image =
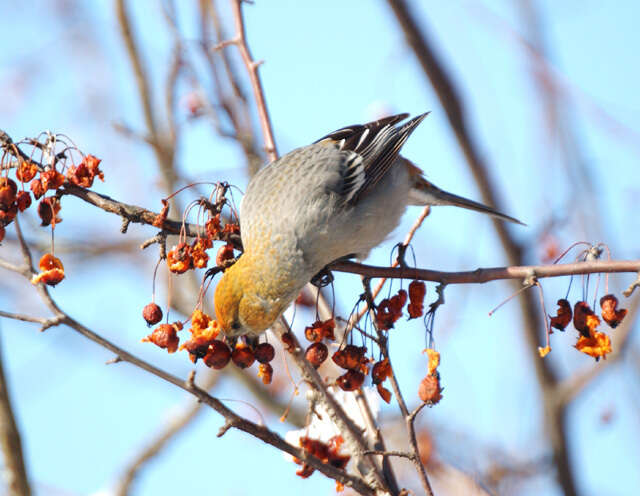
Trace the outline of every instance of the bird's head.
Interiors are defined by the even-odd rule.
[[[283,305],[280,298],[270,299],[270,292],[266,291],[263,283],[252,268],[248,257],[244,255],[236,263],[225,271],[216,288],[214,296],[214,303],[217,320],[223,332],[230,337],[246,335],[257,336],[270,327],[284,310],[288,302]]]

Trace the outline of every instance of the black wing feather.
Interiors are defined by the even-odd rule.
[[[397,157],[401,148],[411,133],[429,113],[422,114],[408,121],[400,127],[395,127],[396,124],[407,118],[409,114],[404,113],[387,117],[365,124],[348,126],[335,131],[323,137],[317,142],[329,139],[337,143],[341,151],[352,152],[345,162],[343,172],[344,184],[341,192],[347,203],[356,203],[358,199],[377,184],[388,171]]]

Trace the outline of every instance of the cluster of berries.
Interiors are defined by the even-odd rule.
[[[195,364],[200,358],[208,368],[223,369],[231,362],[243,369],[250,367],[255,361],[259,362],[258,376],[262,379],[264,384],[271,384],[273,376],[273,369],[270,363],[275,357],[275,348],[270,344],[265,342],[253,347],[239,340],[232,349],[225,340],[218,339],[220,328],[217,321],[197,308],[190,317],[191,326],[188,330],[191,334],[190,338],[181,344],[178,334],[183,328],[183,322],[178,322],[160,324],[147,336],[142,339],[143,342],[150,342],[161,348],[166,349],[168,353],[173,353],[179,350],[186,350],[189,354],[190,359]],[[143,308],[143,317],[149,326],[157,324],[162,320],[163,314],[159,306],[153,302]]]
[[[557,301],[558,308],[556,316],[550,318],[550,327],[563,331],[571,321],[579,334],[575,347],[580,351],[598,360],[607,356],[612,350],[610,337],[605,333],[596,329],[602,321],[584,300],[576,302],[572,311],[569,301],[563,298]],[[613,329],[619,325],[627,314],[627,309],[618,309],[618,299],[612,294],[607,294],[600,299],[601,313],[602,319]],[[550,345],[539,349],[539,354],[544,358],[551,350]]]

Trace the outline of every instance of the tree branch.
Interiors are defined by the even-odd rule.
[[[358,274],[371,278],[396,278],[413,279],[436,282],[443,284],[476,284],[499,280],[525,280],[532,277],[540,279],[545,278],[598,273],[634,273],[640,270],[640,260],[625,260],[621,261],[600,261],[550,265],[479,268],[472,271],[451,272],[405,267],[385,267],[373,266],[347,261],[341,261],[330,264],[329,269],[337,271]]]

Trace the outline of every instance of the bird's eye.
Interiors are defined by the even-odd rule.
[[[237,321],[233,321],[231,324],[231,328],[235,330],[241,329],[240,328],[241,326],[239,322]]]

